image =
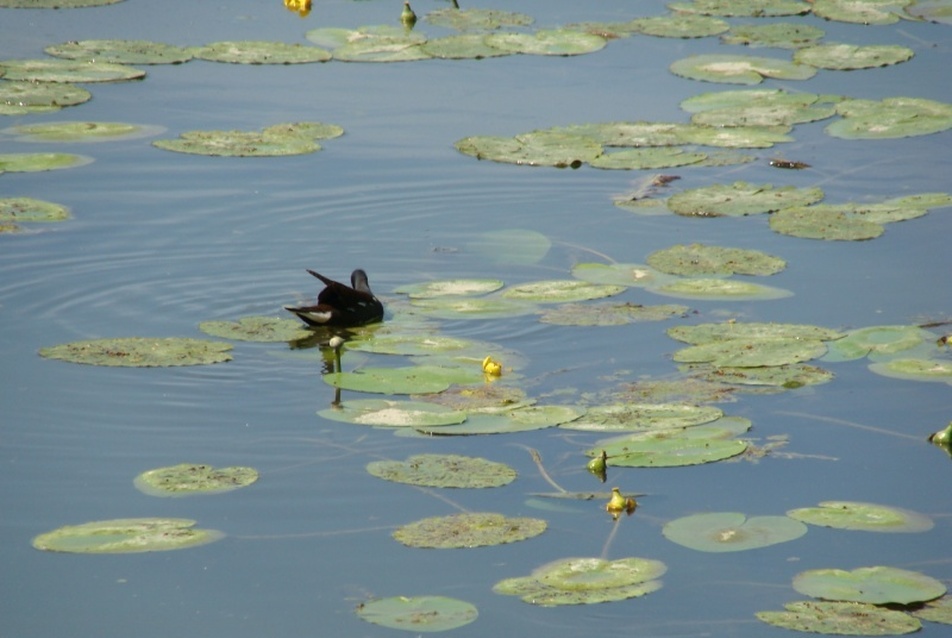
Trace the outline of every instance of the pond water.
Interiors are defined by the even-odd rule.
[[[652,251],[689,242],[760,249],[788,260],[786,271],[762,281],[795,293],[780,300],[739,302],[686,301],[697,314],[665,322],[586,328],[542,324],[534,317],[442,322],[443,334],[485,340],[525,356],[526,388],[547,403],[573,403],[629,380],[672,377],[677,343],[663,333],[671,324],[729,320],[810,323],[841,329],[949,318],[949,209],[888,227],[883,237],[867,242],[821,242],[775,234],[764,216],[708,219],[633,215],[612,204],[642,173],[521,167],[474,160],[455,151],[452,142],[470,135],[507,135],[564,124],[621,120],[688,121],[678,103],[701,92],[738,88],[677,78],[666,70],[672,61],[696,53],[749,51],[710,39],[686,40],[635,36],[580,57],[512,56],[485,60],[247,66],[204,62],[148,67],[146,80],[90,86],[92,102],[56,113],[4,118],[3,126],[66,120],[123,121],[167,127],[166,138],[193,129],[257,129],[284,121],[317,120],[342,125],[347,132],[315,154],[282,158],[216,158],[161,152],[142,139],[75,145],[3,141],[3,153],[53,150],[91,155],[96,162],[66,171],[2,174],[3,197],[32,196],[69,205],[75,219],[0,239],[4,425],[0,437],[3,593],[0,597],[0,634],[21,637],[64,635],[135,636],[393,635],[356,617],[354,607],[372,597],[442,595],[470,601],[481,617],[453,635],[579,636],[596,634],[762,636],[781,632],[757,621],[753,613],[804,598],[789,586],[794,574],[810,568],[891,565],[951,581],[949,458],[925,439],[952,419],[950,385],[892,379],[869,372],[866,360],[826,365],[837,377],[827,384],[777,394],[741,396],[721,409],[752,420],[754,441],[788,435],[783,456],[674,469],[610,469],[609,485],[646,494],[637,512],[614,527],[601,502],[555,502],[543,510],[530,493],[551,491],[525,447],[539,450],[547,471],[568,490],[606,490],[585,471],[583,451],[601,436],[549,429],[501,436],[414,438],[324,419],[316,414],[333,400],[317,351],[292,352],[285,345],[237,343],[231,363],[183,368],[100,368],[40,359],[38,349],[68,341],[112,336],[200,336],[199,321],[282,314],[281,306],[311,298],[318,290],[306,267],[343,280],[354,267],[365,268],[377,295],[392,305],[397,286],[431,279],[497,277],[509,284],[567,277],[579,261],[643,262]],[[49,11],[0,9],[4,58],[36,58],[48,44],[95,38],[148,39],[182,45],[245,39],[301,42],[309,28],[395,23],[401,3],[324,0],[303,20],[272,0],[128,2],[100,8]],[[833,139],[820,122],[796,126],[794,142],[758,152],[758,162],[738,167],[668,169],[675,190],[735,181],[823,187],[828,202],[865,201],[952,189],[952,133],[882,141]],[[739,553],[709,554],[674,545],[660,534],[665,521],[706,510],[776,515],[825,500],[869,501],[927,513],[937,525],[925,534],[876,534],[816,528],[792,543]],[[764,86],[876,99],[901,95],[951,102],[949,25],[910,22],[866,27],[795,17],[826,30],[828,41],[909,46],[917,56],[903,65],[853,72],[822,71],[806,82],[767,80]],[[646,597],[593,606],[544,609],[490,591],[493,584],[560,557],[639,556],[665,561],[664,588]],[[90,556],[35,551],[30,539],[62,525],[139,516],[183,517],[229,535],[215,544],[177,552]],[[550,529],[536,540],[464,551],[404,548],[389,536],[397,525],[459,509],[546,518]],[[481,456],[516,467],[519,480],[500,489],[438,491],[384,482],[365,473],[367,461],[440,451]],[[255,486],[212,497],[162,500],[137,492],[131,479],[144,470],[183,462],[255,466],[262,476]],[[526,12],[541,26],[664,14],[664,2],[529,0],[498,8]],[[518,228],[537,231],[554,242],[544,261],[529,265],[500,265],[469,246],[483,232]],[[679,302],[632,288],[618,299],[646,304]],[[808,171],[780,171],[766,164],[773,156],[810,163]],[[366,362],[359,353],[345,353],[345,368]],[[419,3],[419,16],[446,3]],[[784,51],[763,49],[753,53],[786,58]],[[926,635],[942,635],[941,625],[926,625]]]

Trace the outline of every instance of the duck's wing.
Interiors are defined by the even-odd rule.
[[[348,298],[348,294],[352,294],[354,291],[346,285],[326,277],[312,270],[307,270],[308,273],[322,281],[326,287],[318,294],[318,305],[324,304],[334,307],[344,307]]]

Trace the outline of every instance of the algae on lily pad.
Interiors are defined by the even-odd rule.
[[[733,300],[763,300],[776,299],[791,296],[791,292],[784,289],[743,281],[715,278],[686,278],[677,280],[649,289],[655,293],[680,298],[690,299]]]
[[[83,83],[94,82],[112,82],[139,79],[145,77],[145,72],[129,66],[104,62],[93,62],[58,59],[12,60],[0,60],[0,71],[5,72],[4,79],[43,82]]]
[[[906,47],[895,45],[877,45],[863,46],[831,43],[808,47],[798,50],[794,55],[794,61],[819,68],[835,70],[853,70],[886,66],[900,63],[911,59],[914,54],[913,50]]]
[[[396,596],[371,600],[358,605],[355,613],[364,620],[380,626],[417,633],[422,632],[439,632],[455,629],[473,622],[478,616],[478,609],[471,604],[461,600],[442,596]]]
[[[824,342],[817,340],[779,337],[781,338],[740,338],[713,342],[686,347],[674,353],[673,360],[682,363],[710,363],[715,366],[736,367],[749,367],[772,366],[802,362],[819,357],[826,353],[827,347]]]
[[[318,47],[269,41],[224,41],[211,43],[191,50],[195,57],[204,60],[229,63],[244,64],[297,64],[304,63],[325,62],[331,59],[331,53]]]
[[[952,104],[920,98],[902,97],[894,97],[881,100],[855,99],[847,99],[837,104],[837,111],[843,118],[828,125],[825,130],[830,136],[846,139],[890,139],[932,134],[952,128]]]
[[[634,19],[627,23],[632,30],[649,36],[676,38],[696,38],[707,37],[720,34],[728,30],[731,26],[725,21],[714,17],[684,13],[677,13],[672,15],[647,17]]]
[[[561,405],[527,405],[520,403],[506,407],[471,411],[465,422],[455,425],[436,427],[418,427],[417,430],[426,434],[442,436],[461,436],[491,434],[502,434],[542,429],[570,422],[584,415],[584,409],[573,406]]]
[[[182,549],[216,541],[224,537],[224,533],[214,530],[195,528],[196,520],[169,518],[131,518],[98,521],[72,526],[65,526],[35,537],[31,543],[37,549],[46,551],[99,554],[133,553]]]
[[[697,164],[707,158],[707,154],[699,152],[690,152],[675,148],[634,148],[620,151],[606,152],[599,156],[590,160],[589,163],[592,167],[602,169],[633,170],[646,170],[677,167]]]
[[[570,302],[602,298],[617,295],[626,290],[625,286],[610,284],[594,284],[579,280],[544,280],[542,281],[530,282],[510,287],[503,291],[502,296],[509,299],[549,303]]]
[[[787,611],[762,611],[756,613],[757,618],[770,625],[796,631],[832,635],[882,636],[887,635],[900,635],[915,632],[922,628],[920,621],[906,613],[864,603],[820,601],[798,601],[784,605]]]
[[[153,41],[115,39],[117,40],[91,40],[71,41],[45,47],[44,51],[48,54],[56,57],[77,60],[95,61],[122,64],[178,64],[188,61],[193,57],[190,49]]]
[[[263,316],[250,316],[241,318],[236,321],[206,321],[199,324],[199,329],[203,332],[212,336],[236,340],[266,343],[277,342],[286,342],[306,338],[312,334],[297,321],[289,319]]]
[[[134,483],[138,490],[153,496],[175,497],[199,494],[215,494],[234,490],[254,483],[258,478],[258,473],[254,468],[237,466],[218,468],[209,465],[184,463],[178,465],[153,469],[142,473],[135,478]]]
[[[691,276],[708,274],[717,275],[741,274],[746,275],[771,275],[782,271],[786,266],[786,261],[780,258],[760,251],[698,244],[677,245],[651,253],[646,260],[650,266],[666,273]]]
[[[457,141],[454,145],[459,152],[481,160],[485,159],[497,162],[533,166],[547,166],[561,168],[575,168],[601,155],[603,147],[597,142],[584,136],[547,131],[536,131],[510,137],[488,136],[483,135],[467,137]]]
[[[868,503],[848,501],[822,501],[818,507],[793,509],[786,512],[787,516],[810,524],[841,529],[881,532],[912,533],[928,531],[934,526],[932,519],[925,515],[915,512],[894,507]]]
[[[321,150],[321,146],[314,140],[334,138],[344,133],[339,126],[317,122],[296,122],[270,126],[259,132],[253,131],[228,131],[200,130],[183,132],[178,139],[169,139],[157,140],[152,143],[156,147],[172,151],[184,153],[215,156],[280,156],[306,154]]]
[[[566,304],[544,311],[540,316],[539,321],[547,324],[581,326],[615,326],[647,321],[659,321],[677,317],[685,317],[690,310],[687,306],[672,304],[651,305],[646,306],[629,302],[619,303],[603,302],[594,304],[584,304],[578,303]]]
[[[493,292],[503,287],[504,282],[497,279],[453,279],[451,280],[439,280],[401,286],[395,289],[394,293],[406,294],[412,299],[425,299],[437,297],[450,296],[480,295]]]
[[[529,576],[504,579],[493,586],[494,593],[518,596],[525,602],[546,607],[579,604],[594,604],[628,599],[648,594],[661,588],[661,582],[657,579],[667,571],[667,566],[659,560],[632,557],[610,561],[600,558],[574,558],[560,559],[534,569]]]
[[[9,153],[0,155],[0,172],[36,172],[72,168],[91,163],[93,159],[87,156],[65,153]]]
[[[715,382],[726,384],[746,386],[764,386],[787,389],[795,389],[805,386],[821,384],[831,381],[834,377],[833,373],[820,367],[803,364],[784,364],[779,366],[757,367],[742,367],[704,366],[692,365],[688,368],[691,374]]]
[[[164,127],[116,122],[60,121],[16,126],[3,129],[1,132],[17,136],[18,141],[35,142],[88,142],[111,141],[121,139],[133,139],[157,134],[165,130]]]
[[[807,324],[797,324],[766,322],[743,322],[729,321],[718,323],[707,323],[688,326],[676,326],[668,329],[667,334],[674,339],[696,345],[734,339],[760,339],[779,338],[830,341],[843,338],[845,333],[824,327]]]
[[[692,515],[670,521],[664,525],[662,532],[665,537],[680,545],[703,552],[726,552],[741,551],[763,547],[790,541],[807,533],[807,526],[800,522],[784,516],[764,516],[748,517],[744,514],[733,512],[717,512]]]
[[[671,72],[682,77],[710,82],[720,82],[734,84],[752,85],[761,83],[765,77],[788,80],[805,80],[814,76],[817,72],[814,67],[780,59],[763,57],[727,54],[700,54],[677,60],[669,66]]]
[[[878,25],[891,24],[898,22],[903,15],[903,8],[913,0],[813,0],[813,13],[819,17],[829,20],[866,25],[874,24]]]
[[[802,238],[832,241],[861,241],[879,237],[885,230],[881,224],[851,215],[851,206],[826,205],[822,204],[813,206],[798,206],[782,209],[771,215],[769,223],[771,229],[781,234]]]
[[[32,113],[42,113],[61,110],[61,108],[83,103],[91,99],[91,93],[86,89],[67,83],[55,83],[24,81],[9,81],[5,79],[0,85],[0,115],[20,115]]]
[[[358,424],[385,427],[414,427],[443,426],[463,423],[467,417],[466,412],[441,405],[420,401],[387,400],[379,399],[357,399],[349,400],[331,408],[320,410],[318,414],[327,419]]]
[[[409,457],[404,461],[373,461],[367,465],[367,470],[371,475],[390,481],[428,487],[457,488],[483,488],[500,487],[510,483],[518,476],[515,470],[504,464],[477,457],[471,457],[452,454],[420,454]]]
[[[772,47],[788,49],[800,49],[821,40],[825,34],[823,30],[815,26],[798,23],[772,23],[763,25],[738,25],[731,28],[730,32],[721,36],[721,40],[728,44],[741,45],[755,47]]]
[[[15,197],[11,198],[0,198],[0,222],[12,222],[16,223],[29,222],[56,222],[69,219],[71,215],[68,208],[59,204],[27,197]]]
[[[749,445],[746,441],[735,439],[735,428],[722,428],[714,424],[685,428],[632,434],[601,441],[584,453],[589,457],[599,456],[604,449],[608,456],[608,465],[626,467],[672,467],[703,464],[723,460],[743,453]]]
[[[200,365],[217,363],[232,360],[232,346],[225,342],[187,338],[159,338],[129,337],[124,338],[83,340],[40,349],[39,353],[41,357],[91,365],[131,367],[158,367]]]
[[[449,7],[428,12],[423,18],[426,22],[439,26],[451,28],[461,31],[477,30],[482,31],[491,31],[506,26],[529,26],[534,22],[533,18],[527,14],[491,9],[461,9]]]
[[[546,520],[530,518],[509,517],[496,513],[485,513],[478,512],[456,514],[447,516],[426,518],[399,528],[393,533],[393,537],[402,544],[412,547],[425,548],[467,548],[498,545],[516,542],[537,536],[544,532],[547,527]]]
[[[697,217],[742,216],[774,212],[781,209],[812,204],[821,200],[824,195],[820,188],[812,187],[797,188],[792,186],[778,187],[765,184],[760,185],[743,182],[736,182],[732,184],[718,184],[686,190],[672,196],[667,201],[668,208],[679,215]]]
[[[869,603],[874,604],[893,604],[906,605],[925,602],[943,596],[946,592],[946,586],[939,581],[922,573],[884,566],[858,568],[851,571],[836,569],[814,569],[801,572],[793,578],[793,588],[801,594],[826,600]]]
[[[618,432],[653,431],[685,428],[715,421],[724,415],[722,410],[712,406],[701,406],[679,403],[650,404],[646,403],[617,403],[617,404],[590,406],[582,418],[561,425],[560,428],[597,432]]]
[[[501,32],[494,33],[486,37],[486,42],[492,47],[514,53],[563,56],[578,55],[595,52],[605,47],[607,42],[603,37],[584,32],[566,29],[551,30],[540,30],[533,33]]]

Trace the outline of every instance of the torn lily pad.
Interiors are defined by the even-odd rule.
[[[734,274],[766,276],[778,273],[786,267],[786,261],[780,258],[760,251],[698,244],[678,245],[651,253],[646,259],[649,265],[663,272],[676,275],[730,275]]]
[[[331,59],[331,53],[319,47],[268,41],[223,41],[209,44],[192,50],[194,57],[205,60],[219,62],[239,64],[293,64],[325,62]]]
[[[317,412],[321,416],[331,420],[382,427],[412,427],[417,428],[452,425],[462,423],[468,418],[466,412],[441,405],[419,401],[386,400],[380,399],[357,399],[344,402],[339,405]]]
[[[122,139],[132,139],[155,135],[165,130],[164,127],[115,122],[65,121],[14,126],[4,129],[0,132],[17,136],[17,141],[34,142],[91,142],[110,141]]]
[[[844,139],[889,139],[932,134],[952,128],[952,104],[919,98],[897,97],[880,100],[848,99],[837,104],[837,111],[843,118],[828,125],[825,130],[831,136]]]
[[[224,533],[214,530],[195,528],[196,520],[168,518],[133,518],[98,521],[72,526],[65,526],[35,537],[31,543],[38,550],[59,552],[100,554],[133,553],[181,549],[201,545],[219,540],[224,537]]]
[[[647,321],[658,321],[685,316],[691,310],[687,306],[672,304],[653,305],[645,306],[629,302],[619,303],[604,302],[595,304],[566,304],[544,311],[539,318],[540,322],[558,325],[587,326],[614,326]]]
[[[235,340],[267,343],[292,341],[306,338],[311,335],[310,331],[302,327],[301,323],[295,320],[263,316],[250,316],[241,318],[236,321],[208,321],[200,323],[198,327],[203,332],[212,336]]]
[[[91,40],[71,41],[45,47],[44,51],[48,54],[60,58],[126,64],[180,64],[193,58],[192,53],[190,49],[153,41],[116,39],[114,40]]]
[[[934,526],[932,519],[919,513],[889,506],[868,503],[847,501],[822,501],[818,507],[793,509],[786,512],[787,516],[809,524],[840,529],[900,533],[912,533],[928,531]]]
[[[759,548],[794,540],[806,534],[807,526],[800,522],[784,516],[762,516],[748,517],[744,514],[732,512],[716,512],[687,516],[670,521],[664,525],[662,532],[665,537],[678,544],[695,550],[709,552],[732,552]]]
[[[616,404],[591,406],[582,418],[560,425],[565,429],[599,432],[642,432],[685,428],[715,421],[723,416],[723,411],[713,406],[701,406],[678,403],[652,404],[640,403],[620,403]]]
[[[136,488],[149,495],[163,497],[175,497],[199,494],[215,494],[234,490],[255,483],[259,476],[255,468],[238,466],[218,468],[209,465],[184,463],[177,465],[149,470],[138,475],[134,481]]]
[[[53,83],[26,81],[10,81],[6,79],[0,83],[0,115],[19,115],[57,111],[64,107],[83,103],[91,99],[91,93],[86,89],[67,83]]]
[[[786,611],[761,611],[756,613],[757,618],[770,625],[796,631],[831,635],[852,635],[865,636],[900,635],[918,631],[921,627],[919,620],[901,611],[896,611],[869,604],[845,602],[815,601],[799,601],[785,604]]]
[[[421,548],[467,548],[498,545],[521,541],[540,535],[547,527],[547,522],[541,519],[509,517],[496,513],[463,513],[454,515],[427,518],[398,528],[393,534],[394,538],[404,545]]]
[[[366,601],[357,606],[356,614],[365,621],[385,627],[417,633],[424,632],[437,632],[455,629],[473,622],[478,616],[478,609],[471,604],[461,600],[440,596],[397,596]]]
[[[145,77],[144,71],[128,66],[103,62],[92,62],[57,59],[13,60],[0,60],[0,70],[5,71],[4,80],[20,80],[36,82],[52,82],[75,83],[128,81]]]
[[[801,572],[793,578],[793,588],[801,594],[826,600],[869,603],[874,604],[893,604],[906,605],[934,600],[946,594],[946,586],[934,578],[918,572],[883,566],[857,568],[850,571],[838,569],[814,569]]]
[[[596,299],[617,295],[626,290],[626,286],[607,284],[595,284],[578,280],[543,280],[513,286],[503,291],[503,297],[516,300],[551,303],[568,302]]]
[[[67,220],[71,217],[69,209],[63,205],[27,197],[0,198],[0,222],[13,222],[17,223],[36,222],[55,222]]]
[[[732,184],[718,184],[686,190],[672,196],[667,201],[668,208],[681,216],[698,217],[738,216],[768,213],[796,206],[806,206],[819,201],[825,196],[821,189],[814,187],[797,188],[792,186],[775,187],[768,184],[752,184],[745,182],[736,182]]]
[[[455,488],[483,488],[500,487],[511,483],[517,475],[516,471],[505,464],[493,462],[483,458],[448,454],[422,454],[412,456],[403,461],[375,461],[367,464],[367,470],[371,475],[390,481],[428,487]]]
[[[566,29],[540,30],[533,33],[501,32],[490,34],[486,39],[486,43],[493,47],[507,52],[540,55],[570,56],[591,53],[606,47],[607,42],[605,38],[585,32]]]
[[[914,54],[914,50],[898,45],[874,45],[864,46],[845,44],[835,44],[831,43],[804,48],[796,51],[793,58],[796,62],[824,69],[837,70],[852,70],[887,66],[904,62],[912,58]]]
[[[774,58],[726,54],[701,54],[687,57],[670,64],[670,71],[676,75],[690,79],[712,82],[752,85],[761,83],[765,77],[789,80],[806,80],[816,75],[816,69],[811,66]]]
[[[231,360],[232,345],[223,342],[188,338],[150,338],[131,337],[127,338],[101,339],[78,341],[40,349],[39,353],[41,357],[91,365],[131,367],[155,367],[201,365],[217,363]]]

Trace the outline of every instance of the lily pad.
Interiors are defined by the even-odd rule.
[[[459,424],[440,427],[421,427],[416,429],[426,434],[444,436],[461,436],[491,434],[502,434],[542,429],[570,422],[584,415],[584,410],[575,406],[553,405],[529,405],[515,404],[507,408],[476,412],[470,412],[465,422]]]
[[[431,317],[452,320],[475,319],[485,319],[520,316],[536,312],[537,308],[531,303],[497,297],[474,298],[466,297],[439,297],[427,299],[416,299],[411,302],[413,309]]]
[[[738,338],[691,346],[675,352],[673,356],[675,361],[683,363],[710,363],[715,366],[736,367],[748,367],[775,366],[802,362],[822,356],[828,349],[822,341],[796,338]]]
[[[822,18],[829,20],[867,25],[873,24],[882,25],[898,22],[902,14],[903,7],[910,4],[912,0],[813,0],[813,13]]]
[[[778,107],[782,106],[801,107],[806,107],[820,102],[820,95],[809,93],[790,92],[779,89],[754,88],[723,91],[708,92],[692,96],[682,101],[680,105],[682,109],[690,113],[697,113],[712,110],[744,109],[750,107]],[[833,99],[826,95],[825,100]]]
[[[489,461],[483,458],[462,456],[453,454],[421,454],[409,457],[406,461],[375,461],[367,464],[367,470],[371,475],[390,481],[428,487],[457,488],[483,488],[500,487],[511,483],[517,476],[516,471],[505,464]]]
[[[726,459],[743,453],[749,445],[746,441],[734,439],[735,432],[731,429],[720,428],[715,425],[700,425],[694,427],[633,434],[598,442],[595,447],[584,452],[589,457],[599,456],[603,450],[608,454],[608,464],[612,466],[629,467],[671,467],[704,464]]]
[[[747,275],[771,275],[781,271],[786,267],[786,262],[780,258],[761,251],[696,244],[678,245],[648,254],[647,261],[649,265],[663,272],[678,275],[701,275],[705,274],[722,275],[742,274]]]
[[[98,521],[72,526],[65,526],[35,537],[32,543],[36,549],[60,552],[102,554],[162,551],[188,548],[216,541],[224,537],[222,531],[194,528],[195,520],[171,518],[133,518]]]
[[[121,139],[132,139],[154,135],[164,130],[163,127],[114,122],[65,121],[38,124],[22,125],[3,129],[1,132],[17,136],[18,141],[35,142],[87,142],[110,141]]]
[[[676,75],[690,79],[712,82],[752,85],[761,83],[765,77],[789,80],[804,80],[812,77],[817,73],[814,67],[780,59],[752,56],[725,54],[702,54],[687,57],[672,63],[669,68]]]
[[[675,403],[657,404],[633,403],[621,403],[617,404],[593,406],[588,408],[583,418],[559,426],[565,429],[602,432],[654,431],[689,427],[712,422],[723,416],[723,411],[715,407]]]
[[[8,81],[4,80],[0,85],[0,115],[17,115],[57,111],[64,107],[83,103],[91,99],[91,93],[86,89],[67,83],[51,83],[27,81]]]
[[[114,4],[124,0],[0,0],[0,7],[9,8],[52,9],[64,9],[100,6]]]
[[[595,304],[565,304],[543,312],[538,320],[543,323],[559,325],[586,326],[614,326],[647,321],[659,321],[686,315],[691,310],[687,306],[672,304],[653,305],[645,306],[629,302],[619,303],[604,302]]]
[[[39,353],[41,357],[91,365],[131,367],[157,367],[199,365],[217,363],[231,360],[231,345],[223,342],[186,338],[156,338],[131,337],[127,338],[101,339],[78,341],[40,349]]]
[[[466,351],[477,352],[481,351],[488,347],[483,343],[467,339],[431,333],[409,333],[370,334],[365,337],[348,341],[345,346],[349,350],[353,350],[383,354],[410,355],[422,355],[446,353],[454,353]]]
[[[874,358],[892,357],[892,355],[912,349],[934,338],[933,334],[917,326],[907,325],[886,325],[882,326],[872,326],[848,331],[844,337],[830,344],[830,352],[823,358],[828,361],[848,361],[870,356]]]
[[[395,289],[394,292],[407,295],[412,299],[425,299],[437,297],[450,296],[480,295],[490,293],[503,287],[504,282],[497,279],[454,279],[452,280],[440,280],[401,286]]]
[[[878,374],[888,377],[920,381],[934,381],[952,383],[952,361],[917,358],[904,358],[902,359],[894,359],[870,364],[869,369]]]
[[[831,43],[803,48],[794,53],[794,61],[819,68],[835,70],[852,70],[887,66],[904,62],[912,58],[914,54],[914,50],[898,45],[875,45],[863,46]]]
[[[952,624],[952,596],[946,595],[940,599],[928,602],[922,607],[911,613],[918,618],[932,622],[947,624]]]
[[[241,318],[236,321],[208,321],[200,323],[198,327],[203,332],[212,336],[236,340],[266,343],[275,342],[286,342],[308,337],[311,332],[301,327],[300,322],[288,319],[262,316],[249,316]]]
[[[513,286],[503,291],[503,297],[510,299],[550,303],[569,302],[603,298],[619,294],[626,290],[626,286],[607,284],[595,284],[578,280],[543,280]]]
[[[445,59],[480,59],[510,55],[511,53],[491,46],[487,43],[485,34],[460,34],[427,40],[422,46],[423,50],[429,57]]]
[[[584,32],[566,29],[557,30],[542,30],[531,33],[503,32],[494,33],[486,37],[486,43],[493,47],[507,52],[528,54],[565,56],[578,55],[595,52],[605,47],[607,42],[603,37]]]
[[[325,125],[321,123],[293,123],[269,127],[260,132],[246,131],[191,131],[183,132],[178,139],[165,139],[152,142],[154,146],[167,150],[184,153],[215,156],[280,156],[306,154],[318,151],[322,148],[315,140],[322,136],[312,134],[311,124],[319,131],[323,132],[327,126],[332,126],[329,130],[339,135],[340,128],[333,125]]]
[[[215,494],[234,490],[255,483],[259,476],[255,468],[238,466],[218,468],[209,465],[184,463],[178,465],[154,469],[142,473],[135,478],[134,483],[138,490],[153,496],[175,497],[199,494]]]
[[[897,97],[880,100],[852,99],[844,100],[837,105],[837,111],[843,118],[828,125],[825,130],[830,136],[846,139],[890,139],[932,134],[952,128],[952,104],[925,99],[905,97]]]
[[[579,263],[572,267],[572,275],[581,280],[597,284],[620,285],[631,287],[648,287],[672,281],[675,279],[646,265],[630,263],[615,263],[611,264],[591,263]]]
[[[730,24],[721,19],[708,16],[685,13],[677,13],[672,15],[637,18],[628,23],[633,30],[646,35],[659,37],[682,38],[696,38],[707,37],[723,33],[730,28]]]
[[[599,558],[571,558],[554,561],[533,570],[530,576],[506,579],[498,582],[493,588],[494,593],[519,596],[525,602],[547,607],[576,604],[592,604],[629,599],[650,593],[661,588],[661,582],[656,580],[668,570],[662,561],[632,557],[610,561]]]
[[[463,423],[467,417],[465,412],[441,405],[419,401],[405,401],[374,399],[358,399],[347,401],[338,406],[318,411],[319,416],[333,420],[365,425],[392,427],[415,427],[442,426]]]
[[[820,367],[802,364],[785,364],[780,366],[758,367],[737,367],[713,366],[709,367],[707,372],[697,366],[690,366],[690,372],[710,381],[726,384],[746,386],[765,386],[788,389],[795,389],[805,386],[821,384],[831,381],[835,375],[831,372]]]
[[[402,544],[412,547],[425,548],[466,548],[498,545],[516,542],[537,536],[544,532],[548,525],[543,519],[509,517],[496,513],[463,513],[448,516],[427,518],[399,528],[393,533],[393,537]]]
[[[589,163],[593,168],[628,170],[647,170],[683,166],[696,164],[707,158],[707,154],[699,152],[689,152],[675,148],[638,148],[612,152],[607,152],[593,159]]]
[[[776,299],[791,296],[791,292],[783,289],[754,283],[726,279],[704,278],[682,279],[651,288],[652,292],[659,294],[681,298],[691,299],[752,300],[763,300]]]
[[[946,593],[946,586],[937,580],[918,572],[883,566],[857,568],[851,571],[837,569],[815,569],[801,572],[793,578],[793,588],[802,594],[826,600],[856,602],[876,604],[895,604],[906,605],[928,601],[941,597]]]
[[[668,208],[679,215],[699,217],[740,216],[768,213],[796,206],[805,206],[820,201],[824,195],[822,190],[816,187],[798,188],[790,186],[776,187],[769,185],[757,185],[744,182],[736,182],[732,184],[718,184],[686,190],[667,199]]]
[[[921,629],[921,623],[908,614],[868,604],[845,602],[807,601],[799,601],[785,605],[786,611],[762,611],[756,613],[757,618],[766,623],[775,626],[796,631],[822,634],[870,636],[899,635],[915,632]]]
[[[760,548],[793,540],[806,534],[807,526],[800,522],[784,516],[764,516],[748,517],[744,514],[732,512],[718,512],[692,515],[670,521],[664,525],[662,532],[665,537],[676,543],[699,551],[712,552],[729,552]]]
[[[556,133],[549,131],[537,131],[510,137],[486,136],[470,136],[457,141],[454,146],[460,152],[478,159],[485,159],[498,162],[532,166],[547,166],[561,168],[575,168],[599,156],[603,152],[600,144],[588,138],[578,135]]]
[[[885,230],[881,224],[856,217],[850,213],[851,207],[846,208],[835,205],[825,205],[821,205],[786,208],[771,215],[769,222],[771,229],[781,234],[802,238],[835,241],[861,241],[879,237]]]
[[[244,64],[298,64],[303,63],[326,62],[332,58],[331,53],[318,47],[269,41],[223,41],[209,44],[192,50],[195,57],[204,60],[229,63]]]
[[[371,600],[360,604],[355,613],[365,621],[385,627],[413,632],[437,632],[455,629],[473,622],[478,616],[477,608],[471,604],[461,600],[440,596],[422,596],[410,597],[399,596]]]
[[[908,533],[921,532],[931,530],[934,524],[930,517],[919,513],[893,507],[869,503],[846,501],[825,501],[819,503],[819,507],[794,509],[786,512],[787,516],[810,524],[841,529],[883,532]]]
[[[824,103],[803,106],[791,104],[761,105],[740,106],[706,110],[696,113],[691,118],[692,123],[705,126],[717,127],[758,126],[773,126],[797,124],[822,120],[836,115],[836,107],[832,104]]]
[[[65,153],[9,153],[0,155],[0,172],[34,172],[72,168],[91,163],[93,159],[85,156]]]
[[[810,5],[800,0],[693,0],[689,2],[675,2],[668,4],[669,8],[673,11],[730,17],[774,17],[806,14],[810,12]]]
[[[810,45],[822,39],[825,34],[823,30],[815,26],[796,23],[774,23],[763,25],[739,25],[731,28],[730,32],[721,36],[721,40],[727,44],[740,45],[755,47],[774,47],[788,49],[799,49]]]
[[[462,31],[472,30],[487,31],[498,29],[505,26],[529,26],[534,22],[533,18],[527,14],[491,9],[472,9],[442,8],[428,13],[423,17],[425,21],[434,25],[456,29]]]
[[[387,25],[376,25],[368,27],[362,27],[348,35],[346,44],[333,49],[333,57],[339,61],[356,62],[393,62],[422,60],[431,57],[422,47],[427,38],[419,33],[405,30]],[[320,40],[312,36],[315,32],[309,32],[307,38],[313,42],[320,44]]]
[[[146,75],[144,71],[128,66],[103,62],[93,62],[56,59],[16,60],[0,60],[0,70],[5,71],[5,80],[20,80],[38,82],[52,82],[75,83],[123,81],[142,78]]]
[[[62,221],[70,218],[70,212],[68,208],[59,204],[27,197],[0,198],[0,222],[53,222]]]
[[[95,61],[122,64],[180,64],[193,58],[191,50],[185,48],[158,42],[142,40],[118,40],[91,40],[71,41],[45,47],[44,51],[48,54],[56,57],[77,60]]]
[[[719,323],[707,323],[690,326],[676,326],[668,329],[667,334],[674,339],[696,345],[734,339],[761,339],[778,338],[829,341],[841,339],[845,333],[816,325],[763,322],[738,322],[730,321]]]

